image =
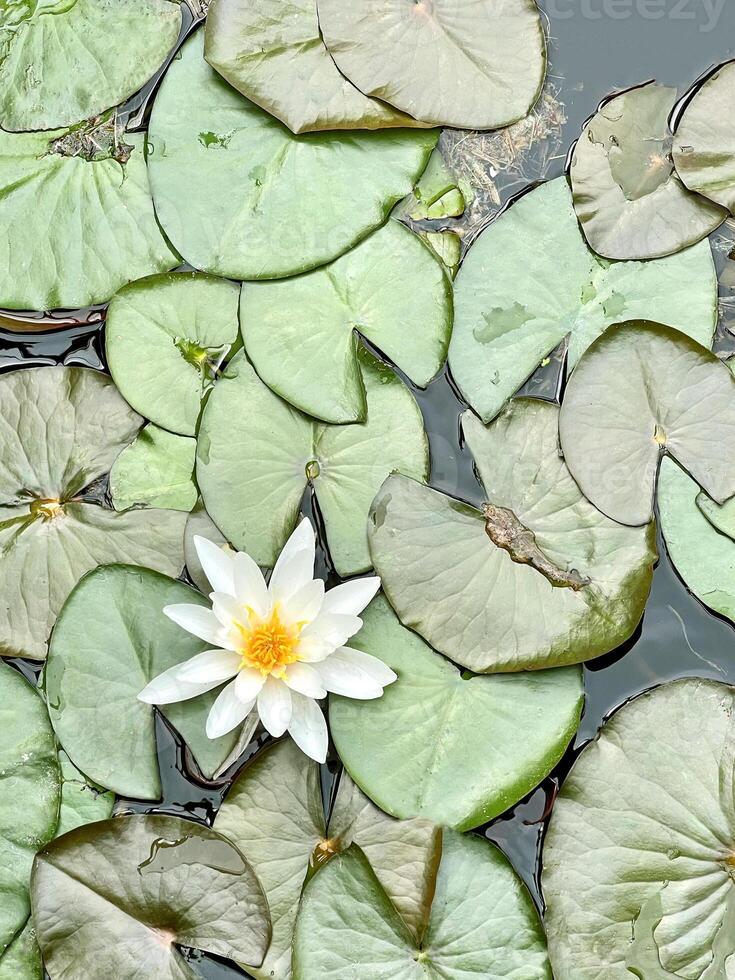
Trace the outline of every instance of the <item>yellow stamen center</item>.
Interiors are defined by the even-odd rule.
[[[279,611],[275,608],[269,618],[246,626],[238,624],[238,628],[241,638],[240,652],[242,657],[242,666],[259,670],[263,676],[273,675],[278,678],[282,677],[287,666],[299,660],[296,651],[300,629],[296,627],[289,627],[282,622]]]

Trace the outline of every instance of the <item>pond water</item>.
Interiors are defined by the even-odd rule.
[[[714,65],[735,57],[735,3],[719,0],[547,0],[551,64],[547,89],[548,101],[539,125],[549,132],[497,174],[492,161],[496,146],[488,146],[485,137],[469,138],[460,146],[462,134],[446,134],[443,145],[457,155],[470,151],[472,170],[485,169],[479,196],[483,207],[474,206],[462,220],[445,222],[443,227],[460,229],[467,243],[492,212],[535,180],[562,174],[568,150],[585,120],[609,92],[651,79],[677,86],[681,94]],[[577,755],[608,715],[633,696],[661,682],[695,674],[735,683],[735,635],[731,624],[706,610],[687,590],[671,566],[659,534],[660,557],[643,623],[625,647],[585,667],[586,707],[577,739],[553,774],[515,809],[475,832],[499,843],[540,902],[538,882],[544,829],[557,789]],[[460,442],[458,418],[465,407],[445,373],[425,391],[416,391],[430,438],[433,486],[478,503],[479,488],[470,457]],[[48,333],[48,319],[32,323],[39,332],[21,335],[2,328],[10,323],[0,316],[0,371],[24,365],[62,363],[101,367],[104,361],[99,310],[70,318],[81,322]],[[182,748],[162,721],[158,721],[159,753],[165,791],[163,803],[154,806],[123,802],[120,807],[136,811],[155,810],[211,822],[228,785],[207,786],[187,776]],[[727,227],[712,236],[722,282],[722,321],[716,349],[735,352],[735,338],[726,328],[735,301],[727,285],[735,285],[729,257],[734,236]],[[527,393],[553,398],[560,388],[559,359],[555,359],[526,386]],[[242,977],[243,973],[232,966],[192,953],[192,965],[208,980]],[[139,125],[145,122],[146,93],[131,102],[131,116]],[[337,764],[324,767],[325,798],[329,797]],[[36,676],[36,668],[16,660],[15,665],[31,678]],[[268,739],[262,736],[248,748],[249,757]],[[321,570],[332,575],[322,551]]]

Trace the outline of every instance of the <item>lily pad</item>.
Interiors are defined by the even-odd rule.
[[[452,286],[444,267],[421,239],[398,221],[391,220],[357,247],[328,266],[305,275],[277,282],[243,283],[241,295],[241,328],[248,356],[262,380],[294,406],[315,417],[337,423],[365,420],[367,408],[365,386],[358,361],[358,334],[365,337],[397,365],[418,386],[423,387],[436,375],[445,361],[452,325]]]
[[[735,762],[735,691],[724,684],[693,678],[668,684],[642,695],[616,713],[579,757],[557,797],[545,842],[543,880],[550,957],[556,976],[603,980],[630,980],[631,975],[655,980],[679,976],[688,980],[719,980],[731,976],[735,915],[733,777]]]
[[[612,519],[628,525],[645,525],[652,519],[656,476],[663,453],[673,456],[719,504],[735,495],[735,377],[721,360],[687,336],[665,325],[638,321],[612,327],[594,342],[580,361],[567,386],[559,419],[560,445],[571,473],[588,499]]]
[[[409,198],[400,208],[412,221],[431,220],[461,216],[465,209],[466,203],[464,195],[454,175],[450,170],[440,149],[436,148],[432,154],[425,170]]]
[[[552,980],[542,925],[530,895],[499,848],[479,838],[444,830],[441,861],[435,871],[435,893],[423,936],[416,941],[357,844],[335,858],[306,885],[295,928],[293,973],[295,980],[351,980],[368,974],[372,980],[462,980],[469,977],[504,978],[528,977],[537,980]]]
[[[203,60],[203,32],[198,32],[183,45],[179,58],[171,64],[155,102],[150,124],[147,160],[158,217],[171,241],[189,263],[202,270],[237,279],[281,278],[331,262],[384,222],[393,206],[409,192],[425,166],[439,136],[436,130],[386,130],[367,132],[294,135],[284,125],[235,91]]]
[[[179,4],[164,0],[42,0],[33,4],[4,3],[0,13],[0,123],[4,129],[13,131],[48,130],[70,125],[92,117],[124,101],[141,88],[159,68],[177,41],[182,19]]]
[[[729,63],[711,76],[702,86],[689,104],[679,124],[674,138],[673,157],[678,176],[689,189],[706,197],[733,212],[735,208],[735,135],[730,124],[735,106],[735,64]]]
[[[239,290],[236,284],[198,273],[169,273],[140,280],[124,287],[113,298],[106,318],[106,353],[110,371],[122,394],[134,408],[157,425],[179,434],[193,436],[199,419],[202,398],[211,387],[220,368],[238,338],[238,312]]]
[[[54,736],[45,706],[40,696],[18,672],[0,663],[0,897],[0,970],[6,969],[5,959],[9,954],[19,963],[27,963],[27,957],[32,955],[32,945],[27,934],[19,948],[13,941],[23,930],[30,913],[28,886],[34,854],[54,837],[58,823],[61,792],[61,778]]]
[[[131,507],[155,507],[189,512],[196,504],[198,493],[193,477],[196,448],[196,441],[192,438],[174,434],[149,423],[141,431],[135,441],[122,452],[113,465],[110,474],[110,492],[115,510],[124,511]]]
[[[66,753],[62,749],[58,756],[62,782],[59,816],[55,837],[59,837],[81,826],[107,819],[112,815],[115,799],[114,793],[108,792],[90,781],[74,766]]]
[[[143,135],[119,133],[115,117],[90,130],[16,134],[0,133],[0,199],[2,203],[4,231],[0,245],[0,306],[12,309],[50,310],[57,308],[77,308],[106,302],[116,290],[133,279],[172,268],[180,262],[162,235],[155,216],[143,153]]]
[[[709,497],[705,493],[699,492],[696,499],[697,507],[715,529],[721,533],[731,538],[735,538],[735,497],[723,504],[717,504]]]
[[[384,887],[413,930],[419,930],[431,901],[434,870],[440,841],[437,829],[426,820],[398,821],[386,815],[367,800],[346,774],[342,775],[328,830],[325,822],[318,765],[303,755],[293,743],[287,740],[266,749],[236,780],[215,820],[215,829],[233,842],[252,865],[268,898],[273,924],[273,937],[269,951],[260,969],[250,971],[259,980],[287,980],[291,975],[291,949],[294,924],[304,883],[322,866],[353,843],[359,843]]]
[[[339,71],[325,45],[320,31],[316,0],[293,0],[286,5],[280,0],[261,0],[256,4],[243,0],[215,0],[210,5],[206,24],[205,59],[238,91],[284,123],[296,134],[324,130],[365,130],[422,125],[413,118],[380,101],[366,97]]]
[[[99,564],[121,560],[135,562],[178,576],[182,568],[185,515],[166,511],[131,511],[120,515],[100,505],[100,493],[85,491],[107,472],[117,455],[136,435],[142,420],[129,408],[106,375],[83,368],[44,367],[11,372],[0,377],[0,543],[0,572],[4,600],[0,607],[0,655],[44,659],[50,629],[69,592],[85,573]]]
[[[658,499],[660,519],[668,553],[675,567],[691,592],[711,609],[735,622],[735,541],[713,525],[697,503],[701,495],[697,483],[670,459],[663,459],[658,480]]]
[[[225,537],[209,516],[200,498],[189,515],[187,521],[184,538],[184,549],[187,572],[198,589],[204,594],[208,596],[214,591],[202,567],[194,542],[194,536],[200,536],[220,546],[230,547]]]
[[[318,0],[319,25],[326,45],[339,70],[365,94],[380,99],[420,120],[460,129],[489,130],[508,126],[525,116],[540,96],[546,69],[545,39],[538,8],[532,0],[489,0],[459,5],[453,0],[387,0],[378,6],[370,0]]]
[[[160,799],[161,787],[156,749],[154,709],[136,697],[152,678],[208,648],[206,643],[181,629],[161,612],[166,605],[180,603],[208,604],[200,594],[184,584],[142,567],[112,565],[95,570],[82,580],[64,605],[51,640],[45,683],[51,719],[58,738],[74,764],[97,783],[124,796],[148,800]],[[236,730],[221,739],[211,740],[205,734],[205,720],[218,692],[214,691],[160,709],[184,739],[202,773],[210,779],[232,752],[240,733]]]
[[[728,213],[723,208],[688,190],[677,176],[671,154],[673,140],[667,121],[677,99],[677,90],[651,83],[619,94],[606,102],[584,130],[574,150],[570,173],[576,212],[589,245],[599,254],[611,259],[649,259],[669,255],[703,239],[722,223]]]
[[[33,913],[38,939],[50,974],[74,980],[103,980],[111,976],[135,977],[144,980],[194,980],[199,977],[176,947],[192,947],[259,966],[271,938],[268,905],[252,869],[235,847],[215,832],[186,820],[160,815],[119,817],[79,829],[45,847],[36,858],[32,880]]]
[[[451,371],[465,397],[486,423],[496,416],[503,405],[564,338],[568,337],[567,365],[572,370],[587,347],[610,325],[625,319],[648,319],[670,324],[709,348],[717,322],[717,277],[709,242],[702,242],[674,256],[650,262],[607,262],[589,250],[580,232],[567,181],[562,177],[542,185],[517,201],[481,234],[463,261],[455,286],[455,324],[449,355]]]
[[[363,614],[364,627],[349,645],[378,656],[400,676],[378,700],[361,702],[330,696],[330,726],[337,751],[353,779],[383,810],[403,819],[419,816],[466,831],[507,811],[542,781],[561,759],[579,724],[584,700],[581,670],[572,667],[529,673],[467,677],[401,625],[385,599],[377,598]]]
[[[483,482],[486,502],[482,510],[401,476],[390,476],[374,499],[369,528],[370,553],[386,594],[402,622],[455,662],[477,672],[538,669],[586,661],[615,649],[631,636],[641,619],[650,588],[656,556],[654,526],[631,530],[608,519],[586,501],[560,457],[557,440],[558,408],[549,402],[517,398],[487,429],[469,412],[462,417],[464,433]]]
[[[236,355],[210,397],[203,415],[197,446],[197,478],[206,510],[236,549],[246,551],[261,565],[271,567],[296,524],[304,490],[312,486],[324,520],[331,557],[339,574],[343,577],[370,569],[366,527],[370,503],[384,478],[394,470],[424,479],[428,474],[428,447],[420,411],[412,396],[392,371],[361,349],[359,359],[366,390],[368,413],[367,422],[340,426],[320,424],[288,405],[261,382],[243,353]]]

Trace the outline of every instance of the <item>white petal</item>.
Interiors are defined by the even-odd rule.
[[[326,594],[322,608],[323,612],[358,616],[369,604],[380,588],[381,582],[380,577],[368,577],[347,582],[332,589]]]
[[[281,736],[289,726],[292,710],[292,697],[290,689],[282,682],[271,676],[267,680],[258,696],[258,711],[261,721],[268,732],[275,737]]]
[[[223,548],[201,536],[195,534],[193,541],[203,570],[210,584],[212,591],[226,593],[234,595],[233,560],[235,554],[232,550]]]
[[[180,666],[180,677],[188,683],[204,683],[211,681],[222,683],[234,677],[240,669],[241,661],[240,655],[235,652],[227,650],[209,650],[195,656]]]
[[[331,644],[333,649],[345,645],[348,640],[361,629],[363,624],[361,619],[356,616],[321,612],[314,621],[304,628],[301,636],[319,640]]]
[[[253,708],[254,702],[242,702],[237,696],[235,690],[235,684],[233,680],[220,694],[214,703],[208,717],[206,725],[206,734],[211,739],[215,739],[227,734],[241,724]]]
[[[320,612],[325,594],[324,582],[320,579],[310,580],[310,581],[290,597],[283,605],[283,616],[287,624],[303,626],[312,622]]]
[[[223,681],[216,679],[199,682],[191,682],[182,679],[181,673],[182,669],[187,664],[180,664],[171,668],[154,678],[138,695],[138,700],[151,704],[161,705],[175,703],[188,700],[207,692],[220,685]]]
[[[293,694],[293,711],[288,730],[291,736],[300,749],[311,758],[320,763],[324,763],[326,759],[328,746],[328,735],[326,723],[323,713],[315,701],[297,694]]]
[[[295,663],[288,666],[285,673],[284,680],[290,689],[311,698],[320,699],[326,697],[327,692],[322,683],[318,672],[307,663]]]
[[[393,682],[397,677],[393,671],[375,658],[357,651],[341,648],[324,661],[315,666],[326,689],[332,693],[360,700],[370,700],[381,696],[385,685]]]
[[[315,547],[315,535],[310,521],[307,517],[299,524],[286,543],[273,569],[269,583],[269,591],[274,600],[283,602],[314,578]]]
[[[249,668],[244,668],[238,672],[235,682],[235,689],[238,697],[243,701],[253,701],[259,694],[265,683],[266,678],[257,670]]]
[[[163,612],[168,618],[190,633],[216,646],[229,646],[229,643],[225,642],[226,637],[220,623],[210,608],[192,604],[177,604],[164,607]]]
[[[246,617],[246,612],[235,598],[226,593],[217,592],[213,592],[210,597],[212,602],[212,610],[219,623],[223,626],[228,633],[232,627],[233,623],[242,622]]]
[[[363,651],[348,647],[342,647],[338,652],[341,661],[350,663],[355,667],[362,670],[371,677],[373,681],[385,687],[397,680],[399,676],[388,665],[378,658]]]
[[[271,602],[269,592],[262,573],[256,562],[247,553],[239,553],[235,556],[234,565],[234,571],[235,593],[240,603],[244,606],[252,608],[259,617],[263,618],[267,617],[271,610]]]
[[[299,637],[296,653],[300,661],[311,663],[322,661],[332,654],[335,649],[335,645],[314,637],[304,637],[303,634]]]

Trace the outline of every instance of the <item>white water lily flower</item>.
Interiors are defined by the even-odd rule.
[[[317,701],[329,692],[365,701],[382,696],[384,687],[396,680],[396,674],[377,658],[344,645],[363,626],[359,615],[379,590],[380,578],[372,577],[351,581],[326,592],[322,580],[314,579],[315,535],[310,521],[305,518],[291,535],[275,564],[268,586],[259,568],[249,555],[224,549],[202,537],[194,538],[199,559],[212,588],[211,609],[190,603],[168,606],[162,611],[178,625],[214,647],[160,674],[138,696],[142,702],[159,705],[188,700],[228,682],[211,708],[206,727],[207,735],[214,740],[240,725],[255,706],[267,732],[276,737],[288,731],[302,751],[320,763],[326,760],[328,737],[326,722]]]

